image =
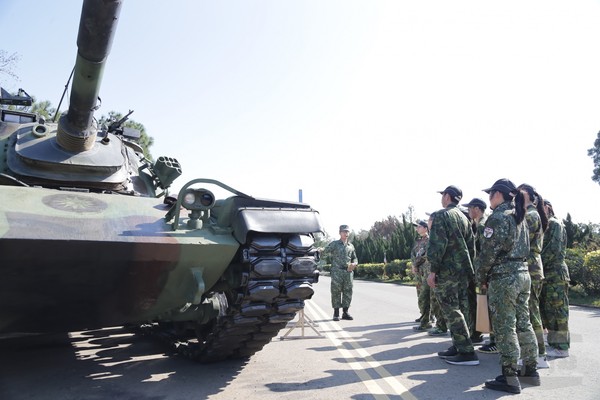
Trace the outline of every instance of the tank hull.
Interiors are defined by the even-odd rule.
[[[208,230],[172,231],[171,226],[164,221],[165,206],[157,199],[104,194],[63,192],[49,189],[13,187],[3,186],[0,194],[0,277],[0,333],[19,332],[38,333],[90,328],[156,320],[192,302],[200,289],[206,290],[214,285],[227,268],[239,247],[239,243],[230,235],[212,233]],[[202,270],[202,288],[199,289],[197,279],[189,279],[197,270]]]

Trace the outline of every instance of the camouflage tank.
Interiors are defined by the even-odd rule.
[[[100,127],[94,117],[104,65],[111,46],[122,1],[86,0],[83,5],[77,42],[78,48],[68,111],[54,124],[32,113],[15,109],[31,104],[31,97],[2,92],[0,130],[0,338],[116,326],[143,326],[165,338],[185,354],[202,362],[250,356],[263,347],[290,321],[312,295],[318,276],[314,234],[322,231],[317,212],[305,204],[254,198],[213,179],[196,179],[184,184],[176,196],[168,196],[168,189],[181,172],[181,167],[175,158],[159,157],[154,164],[146,159],[134,133],[121,125],[125,119]],[[218,200],[209,187],[229,192],[229,196]]]

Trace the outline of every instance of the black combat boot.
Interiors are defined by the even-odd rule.
[[[339,315],[339,308],[334,308],[333,321],[338,321],[340,320]]]
[[[343,310],[342,319],[347,320],[353,320],[353,317],[348,313],[348,309],[346,306]]]
[[[533,363],[526,363],[524,367],[521,368],[518,372],[519,377],[519,381],[524,384],[535,386],[541,386],[540,376],[537,371],[537,367],[535,362]]]
[[[517,370],[511,366],[502,366],[502,375],[498,376],[493,380],[489,380],[485,382],[485,387],[490,389],[512,393],[517,394],[521,393],[521,388],[519,380],[517,376]]]

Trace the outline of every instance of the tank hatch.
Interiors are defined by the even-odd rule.
[[[86,151],[74,153],[63,149],[56,141],[56,128],[55,124],[43,125],[39,124],[22,128],[16,136],[16,143],[9,147],[7,160],[9,168],[18,175],[25,177],[41,179],[45,181],[67,182],[88,182],[109,189],[120,189],[128,179],[129,175],[125,156],[127,149],[119,138],[109,133],[104,138],[97,138],[92,148]]]

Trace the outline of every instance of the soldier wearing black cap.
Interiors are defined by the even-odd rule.
[[[481,246],[481,241],[486,217],[485,216],[485,212],[487,205],[481,198],[474,198],[468,203],[462,205],[467,208],[469,217],[472,222],[472,226],[475,237],[475,257],[480,252]],[[469,282],[469,293],[470,319],[473,343],[483,342],[483,335],[475,329],[477,299],[476,284],[474,277]],[[490,343],[482,346],[477,351],[488,353],[497,353],[493,335],[490,335]]]
[[[349,225],[341,225],[339,228],[340,239],[332,242],[327,245],[323,252],[327,256],[331,259],[331,300],[334,311],[333,320],[339,322],[339,308],[343,308],[342,320],[353,320],[353,318],[348,312],[352,300],[353,288],[353,270],[359,265],[354,246],[348,241],[350,230]]]
[[[527,258],[529,254],[529,232],[525,218],[524,195],[509,179],[500,179],[484,192],[488,193],[493,212],[488,218],[485,225],[481,250],[475,261],[478,285],[487,291],[492,323],[500,356],[502,375],[485,382],[485,387],[516,394],[521,392],[520,380],[533,385],[540,385],[540,379],[537,370],[537,360],[538,350],[537,341],[530,321],[528,305],[531,283],[527,265]],[[519,358],[523,359],[523,366],[519,370],[517,364]]]
[[[518,188],[524,195],[526,211],[526,221],[529,229],[530,251],[527,261],[532,284],[529,301],[530,320],[538,341],[538,350],[539,354],[538,363],[538,368],[547,368],[549,367],[546,361],[546,350],[544,342],[542,321],[540,311],[540,299],[544,278],[544,273],[541,256],[544,234],[548,225],[548,218],[544,209],[543,200],[542,196],[530,184],[521,184]]]
[[[569,357],[570,340],[569,323],[569,310],[568,287],[570,279],[569,269],[565,261],[567,241],[567,234],[563,223],[556,217],[551,203],[545,198],[544,206],[549,218],[549,224],[544,236],[543,248],[541,253],[545,277],[540,303],[542,314],[543,324],[548,330],[548,343],[547,356],[555,358]]]
[[[460,211],[457,205],[462,198],[462,192],[458,187],[451,185],[441,191],[443,209],[436,212],[432,224],[427,252],[427,257],[431,266],[431,272],[427,280],[429,286],[433,288],[451,333],[453,345],[446,351],[438,352],[438,356],[445,359],[449,364],[468,365],[478,365],[479,361],[470,338],[469,317],[468,284],[473,275],[472,258],[474,254],[474,235],[467,217]]]

